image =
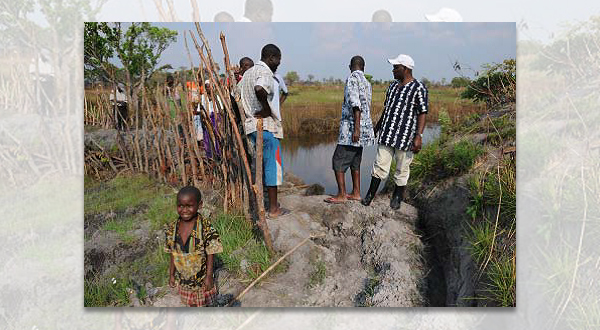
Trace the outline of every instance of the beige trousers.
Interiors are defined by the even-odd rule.
[[[376,157],[373,167],[372,176],[384,180],[388,176],[393,159],[396,159],[396,169],[394,175],[394,181],[397,186],[406,186],[410,172],[410,165],[413,159],[413,153],[410,151],[404,151],[379,144]]]

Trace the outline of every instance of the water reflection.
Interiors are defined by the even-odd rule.
[[[286,138],[282,140],[282,149],[284,166],[286,171],[290,171],[302,179],[305,183],[310,184],[317,183],[325,187],[326,194],[337,194],[337,186],[332,168],[331,160],[336,146],[337,136],[321,136],[310,138],[297,139],[293,138]],[[361,194],[364,195],[370,183],[371,172],[376,153],[377,146],[364,147],[361,165]],[[438,137],[440,133],[440,125],[432,125],[426,127],[424,131],[423,143],[426,145]],[[352,185],[349,169],[346,174],[346,188],[350,192]]]

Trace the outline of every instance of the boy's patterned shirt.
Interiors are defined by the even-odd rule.
[[[175,254],[184,254],[189,253],[190,248],[190,244],[195,244],[194,249],[195,253],[198,254],[198,271],[193,275],[188,277],[184,276],[181,272],[175,269],[175,280],[181,286],[188,289],[198,289],[202,287],[204,279],[206,275],[206,261],[209,254],[221,253],[223,249],[218,232],[212,226],[208,218],[203,217],[199,213],[197,221],[200,221],[201,234],[195,229],[199,226],[194,225],[194,228],[190,234],[187,242],[183,242],[177,231],[180,219],[165,226],[165,252]],[[174,233],[177,233],[174,240]]]
[[[347,145],[361,147],[372,145],[376,142],[370,112],[372,93],[372,87],[361,70],[355,70],[347,77],[344,93],[344,100],[342,106],[342,113],[339,132],[338,144],[343,145]],[[354,116],[353,107],[359,107],[361,113],[360,120],[360,133],[358,142],[353,142],[352,137],[354,130]]]

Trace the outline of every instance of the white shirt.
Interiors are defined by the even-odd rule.
[[[272,109],[273,107],[273,99],[275,94],[273,73],[265,62],[260,61],[244,73],[243,77],[238,86],[240,92],[241,100],[246,116],[245,127],[246,135],[256,131],[256,125],[257,119],[253,116],[262,110],[262,106],[255,94],[254,87],[261,86],[268,93],[267,100]],[[276,138],[283,139],[283,129],[280,121],[272,115],[263,119],[263,129],[271,132]]]
[[[208,102],[208,113],[210,114],[214,113],[214,107],[213,102],[210,102],[210,100],[208,100],[205,94],[201,94],[201,101],[198,106],[198,110],[200,110],[200,104],[205,107]],[[214,96],[216,97],[219,104],[220,108],[223,109],[223,104],[221,101],[219,96],[217,95]]]
[[[117,89],[116,92],[116,101],[119,102],[127,102],[127,98],[125,94],[121,92]],[[114,90],[111,90],[110,94],[109,99],[111,102],[114,102],[115,96]]]
[[[281,85],[278,81],[277,76],[276,74],[273,78],[273,87],[274,93],[272,101],[270,104],[272,112],[272,116],[276,119],[280,121],[283,119],[281,119],[280,106],[280,91]]]
[[[274,76],[276,77],[278,81],[280,86],[280,91],[284,93],[284,94],[288,94],[288,90],[284,79],[280,74],[276,72]]]

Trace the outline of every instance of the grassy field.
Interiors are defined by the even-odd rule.
[[[337,134],[339,127],[339,122],[344,94],[344,86],[293,86],[289,88],[290,93],[282,109],[284,133],[286,137],[298,137],[327,134]],[[460,98],[461,89],[446,87],[434,88],[429,90],[430,111],[426,118],[428,123],[437,123],[440,110],[446,111],[453,122],[457,122],[463,117],[478,113],[482,113],[486,110],[484,105]],[[382,111],[387,85],[377,85],[373,86],[371,116],[374,123],[378,120]]]

